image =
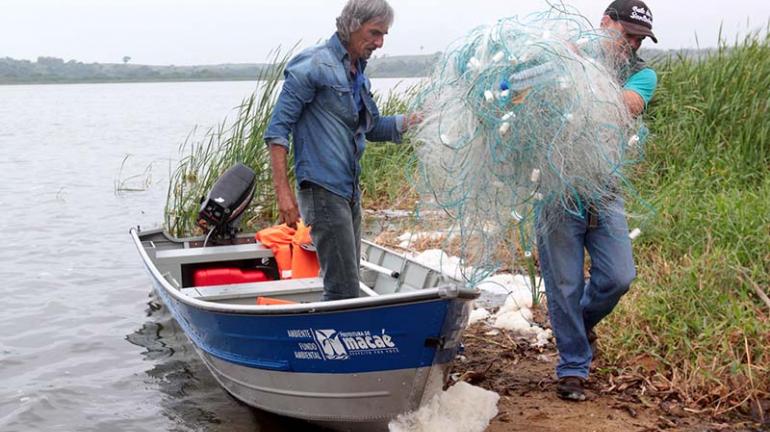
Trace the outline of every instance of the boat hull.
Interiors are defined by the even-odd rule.
[[[168,282],[144,252],[145,265],[158,295],[192,343],[201,358],[221,385],[236,398],[251,406],[278,414],[302,419],[340,430],[386,430],[388,422],[400,414],[415,410],[441,390],[450,366],[460,347],[460,337],[467,323],[473,296],[458,296],[431,290],[432,296],[416,293],[399,300],[398,296],[383,296],[371,298],[306,304],[303,310],[275,307],[212,304],[187,298]]]
[[[267,371],[231,364],[198,350],[201,357],[219,383],[234,397],[251,406],[281,415],[303,419],[333,429],[343,431],[386,431],[388,422],[400,414],[411,411],[419,407],[424,398],[430,398],[441,390],[449,364],[431,366],[422,368],[350,374],[300,373]],[[421,387],[414,383],[424,383]]]

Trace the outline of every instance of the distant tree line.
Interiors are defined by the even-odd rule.
[[[54,57],[38,57],[36,61],[18,60],[6,57],[0,59],[0,84],[63,83],[108,82],[176,81],[253,80],[272,65],[268,64],[228,64],[193,66],[159,66],[128,64],[131,56],[124,56],[121,63],[85,63],[74,60],[67,61]],[[367,70],[369,77],[414,77],[427,76],[440,54],[421,56],[397,56],[372,59]]]
[[[272,65],[263,63],[245,64],[228,64],[193,66],[157,66],[129,64],[131,56],[124,56],[121,63],[85,63],[73,60],[66,61],[55,57],[38,57],[36,61],[18,60],[6,57],[0,59],[0,84],[67,83],[105,82],[183,81],[253,80]],[[373,78],[398,78],[421,77],[429,75],[435,64],[442,57],[439,52],[431,55],[387,56],[374,58],[368,63],[367,74]],[[706,50],[684,50],[678,51],[644,50],[642,54],[647,60],[654,60],[671,55],[691,57],[700,57]]]
[[[383,57],[373,58],[369,63],[366,70],[367,75],[374,78],[396,78],[421,77],[429,75],[435,65],[441,58],[441,53],[436,53],[429,55],[421,55],[401,56]]]
[[[125,56],[122,63],[84,63],[73,60],[67,61],[54,57],[38,57],[37,61],[17,60],[10,58],[0,58],[0,84],[37,83],[115,82],[211,80],[250,80],[257,76],[261,70],[271,66],[264,64],[231,64],[204,66],[156,66],[127,64],[131,57]]]

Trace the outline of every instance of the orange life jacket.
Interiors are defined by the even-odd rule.
[[[283,299],[274,298],[270,297],[258,296],[256,302],[257,305],[271,305],[292,304],[296,304],[297,302],[289,300]]]
[[[256,233],[256,240],[272,250],[277,262],[282,279],[293,279],[317,277],[320,271],[317,255],[313,247],[310,232],[311,228],[306,226],[300,221],[297,225],[297,230],[284,224],[264,229]]]
[[[312,228],[306,226],[300,221],[292,241],[293,246],[292,251],[292,278],[296,279],[317,277],[320,272],[320,267],[315,249],[312,240],[310,233]]]

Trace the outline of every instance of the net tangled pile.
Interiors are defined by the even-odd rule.
[[[438,207],[453,220],[453,234],[460,237],[462,262],[473,270],[465,277],[474,285],[499,268],[498,249],[516,236],[519,251],[530,257],[536,230],[550,230],[565,215],[583,216],[589,207],[599,215],[628,183],[623,174],[626,167],[640,159],[645,130],[641,122],[632,118],[623,102],[620,81],[627,65],[612,47],[615,36],[591,27],[588,22],[573,14],[553,10],[521,20],[515,17],[502,20],[492,26],[478,28],[451,46],[439,62],[430,79],[417,96],[414,108],[424,113],[424,120],[415,133],[419,172],[415,185],[423,196],[422,206]]]

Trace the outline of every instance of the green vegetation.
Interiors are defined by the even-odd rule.
[[[176,236],[189,235],[196,232],[196,223],[202,197],[206,195],[220,175],[237,162],[241,162],[255,169],[257,186],[253,204],[244,217],[246,223],[255,218],[261,218],[274,212],[274,197],[270,167],[270,157],[263,140],[263,136],[273,110],[282,77],[282,72],[289,59],[289,54],[276,54],[274,63],[278,67],[266,69],[258,75],[259,87],[252,95],[241,103],[233,122],[224,121],[219,127],[207,131],[201,140],[197,140],[193,133],[181,147],[180,152],[183,156],[178,166],[171,176],[165,212],[165,227]]]
[[[360,182],[363,199],[363,206],[367,208],[400,208],[413,207],[416,197],[412,190],[408,177],[408,166],[412,166],[414,159],[413,147],[408,141],[408,136],[405,142],[400,144],[367,143],[367,148],[361,161],[362,173]],[[392,91],[383,97],[375,95],[379,109],[383,115],[391,115],[408,112],[408,102],[416,92],[416,87],[404,89],[404,93],[397,94]]]
[[[660,85],[647,119],[654,136],[648,145],[646,161],[635,179],[638,189],[653,202],[658,214],[635,249],[639,278],[601,331],[610,334],[601,348],[619,373],[628,372],[638,367],[658,378],[657,387],[671,390],[687,404],[710,407],[718,415],[768,396],[770,380],[770,306],[763,303],[758,292],[770,286],[770,102],[770,36],[751,36],[731,49],[725,46],[701,59],[673,58],[657,65]]]
[[[706,409],[717,415],[747,407],[750,403],[770,396],[770,306],[762,301],[759,293],[770,286],[770,62],[770,36],[752,36],[732,47],[723,46],[703,56],[675,56],[656,61],[660,86],[646,120],[653,135],[648,144],[646,161],[638,167],[633,180],[641,196],[657,209],[634,248],[639,276],[630,292],[600,330],[604,373],[647,387],[648,391],[680,400],[692,408]],[[220,173],[238,159],[257,169],[260,183],[251,217],[274,217],[272,187],[266,150],[261,138],[274,103],[273,93],[281,76],[275,70],[264,77],[263,91],[244,102],[233,125],[210,131],[201,143],[185,143],[188,154],[172,179],[167,210],[167,226],[176,234],[191,233],[200,198]],[[410,207],[412,194],[406,177],[413,150],[407,145],[370,145],[362,162],[365,206]],[[403,112],[409,100],[390,96],[380,101],[384,113]],[[640,201],[628,207],[631,214],[647,212],[646,204]],[[284,65],[286,56],[276,60]]]

